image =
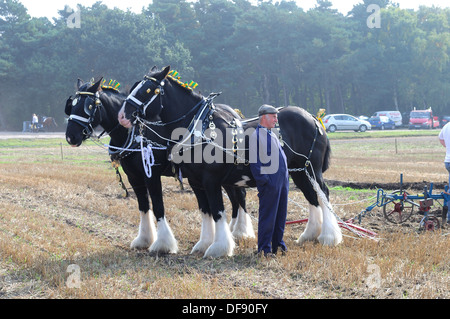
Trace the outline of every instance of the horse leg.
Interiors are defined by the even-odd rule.
[[[132,242],[130,246],[131,249],[148,249],[151,244],[155,241],[156,237],[156,230],[154,222],[154,217],[151,211],[144,212],[140,211],[140,222],[138,235]]]
[[[228,187],[224,187],[227,192],[229,198],[231,202],[233,211],[232,214],[232,218],[230,224],[230,230],[234,238],[238,240],[245,238],[255,238],[255,235],[251,219],[249,215],[245,209],[246,205],[245,200],[246,192],[244,188]]]
[[[150,247],[149,251],[153,253],[164,253],[162,254],[170,253],[174,254],[178,252],[178,246],[177,242],[169,225],[165,217],[165,213],[163,201],[162,187],[160,175],[154,169],[152,178],[148,179],[146,184],[152,201],[153,209],[157,222],[157,239]]]
[[[213,243],[215,231],[214,226],[214,222],[212,217],[209,213],[209,207],[208,200],[204,191],[196,187],[191,185],[198,202],[199,208],[202,214],[202,222],[200,238],[196,245],[192,248],[191,254],[204,254],[208,247]]]
[[[240,206],[236,199],[236,192],[235,188],[226,186],[224,186],[224,188],[227,193],[227,194],[232,206],[232,217],[229,225],[231,233],[234,229],[236,225]]]
[[[137,186],[132,184],[133,189],[137,197],[140,214],[140,222],[138,235],[132,242],[130,246],[131,249],[145,249],[149,248],[152,243],[156,240],[157,236],[154,221],[153,215],[150,209],[147,190],[145,186]],[[132,183],[132,180],[129,181]]]
[[[319,242],[324,245],[329,246],[335,246],[342,242],[342,234],[341,229],[338,224],[336,217],[332,211],[331,205],[329,202],[329,193],[328,188],[324,182],[320,173],[316,175],[317,180],[316,187],[323,193],[318,196],[319,201],[323,214],[323,221],[321,234],[318,238]]]
[[[320,207],[316,192],[306,176],[305,172],[293,172],[291,176],[296,186],[302,191],[306,198],[309,203],[309,216],[308,221],[306,227],[304,231],[296,242],[300,244],[307,241],[313,241],[317,240],[321,233],[323,220],[321,205]]]
[[[226,256],[232,256],[235,247],[235,243],[229,227],[228,226],[220,184],[213,187],[215,185],[209,185],[206,187],[206,193],[208,197],[208,201],[214,221],[215,229],[214,241],[210,247],[206,251],[204,257],[212,257],[214,258]]]

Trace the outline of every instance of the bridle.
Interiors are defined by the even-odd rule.
[[[94,131],[92,124],[99,109],[102,105],[100,98],[100,92],[95,92],[97,93],[78,91],[80,92],[76,92],[76,95],[74,99],[70,97],[66,105],[66,114],[70,116],[68,120],[74,122],[83,127],[83,132],[82,132],[86,139],[91,137]],[[84,112],[83,116],[72,114],[72,108],[76,106],[79,102],[82,96],[86,96],[84,103]],[[99,111],[100,116],[101,118],[101,114]]]
[[[144,79],[134,88],[125,101],[123,105],[124,106],[128,103],[137,110],[131,114],[134,120],[131,124],[135,125],[139,122],[141,124],[145,124],[148,126],[168,126],[182,121],[191,116],[195,119],[195,115],[201,113],[206,108],[215,109],[212,103],[215,98],[222,93],[212,93],[207,98],[203,98],[191,109],[184,115],[177,119],[167,122],[161,121],[151,122],[146,119],[146,112],[148,108],[155,100],[159,95],[160,99],[160,106],[161,110],[164,108],[162,99],[165,94],[164,88],[166,78],[160,81],[153,77],[148,76],[144,76]],[[143,95],[143,99],[141,100],[136,97],[137,94]]]
[[[145,117],[147,109],[154,101],[158,96],[162,97],[164,94],[164,86],[165,84],[164,79],[161,81],[159,81],[155,78],[147,76],[144,76],[144,78],[133,90],[129,95],[123,104],[124,106],[128,103],[137,109],[132,115],[135,119],[134,123],[135,125],[138,117],[139,116]],[[138,94],[143,95],[143,99],[142,101],[135,96]],[[163,108],[162,101],[161,97],[161,108]],[[151,96],[152,92],[154,94]]]

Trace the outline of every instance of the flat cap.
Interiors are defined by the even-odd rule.
[[[270,105],[264,104],[259,108],[258,115],[261,116],[267,114],[276,114],[280,112],[274,107]]]

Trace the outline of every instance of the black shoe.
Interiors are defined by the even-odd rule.
[[[275,258],[276,256],[276,254],[270,252],[258,251],[254,253],[256,254],[255,255],[259,258],[263,257],[266,258]]]

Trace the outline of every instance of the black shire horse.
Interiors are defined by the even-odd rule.
[[[69,118],[66,134],[66,139],[69,144],[75,147],[79,146],[93,134],[94,128],[101,126],[110,136],[109,152],[113,160],[119,160],[137,197],[140,214],[140,223],[138,235],[131,244],[131,248],[142,249],[150,248],[150,252],[159,253],[176,253],[178,249],[177,242],[165,217],[162,188],[161,176],[174,176],[173,166],[167,159],[167,151],[160,147],[153,147],[152,152],[154,159],[155,165],[150,167],[151,175],[144,168],[144,161],[139,140],[152,141],[153,146],[163,142],[155,132],[146,131],[144,137],[136,134],[120,125],[118,121],[118,113],[127,96],[111,88],[101,86],[101,80],[94,84],[89,83],[85,84],[79,79],[78,88],[75,98],[70,97],[67,102],[65,111]],[[238,218],[245,210],[245,190],[232,187],[225,188],[232,204],[236,232],[235,236],[239,238],[254,237],[252,225],[243,223],[250,221],[242,217]],[[154,219],[150,211],[149,194],[152,201],[153,210],[157,223],[157,228],[155,228]]]
[[[212,103],[214,95],[205,98],[169,74],[171,67],[166,67],[162,71],[153,69],[135,88],[130,94],[119,113],[119,123],[128,128],[137,125],[152,129],[156,127],[149,119],[158,115],[161,120],[158,124],[167,128],[164,138],[172,142],[171,159],[179,164],[184,177],[187,177],[198,198],[200,209],[205,212],[209,206],[210,216],[204,213],[201,237],[194,249],[205,251],[205,256],[219,257],[232,254],[234,245],[233,239],[225,226],[226,220],[220,189],[221,185],[255,187],[255,182],[248,165],[249,153],[249,137],[258,123],[258,119],[242,122],[234,110],[226,105]],[[299,243],[316,240],[325,245],[333,246],[342,242],[342,234],[328,201],[329,191],[323,179],[323,173],[328,169],[331,151],[328,139],[319,122],[309,113],[298,107],[287,107],[280,110],[278,116],[281,136],[287,158],[291,176],[296,186],[300,188],[310,204],[310,216],[305,230],[297,241]],[[213,240],[210,234],[214,234]]]

